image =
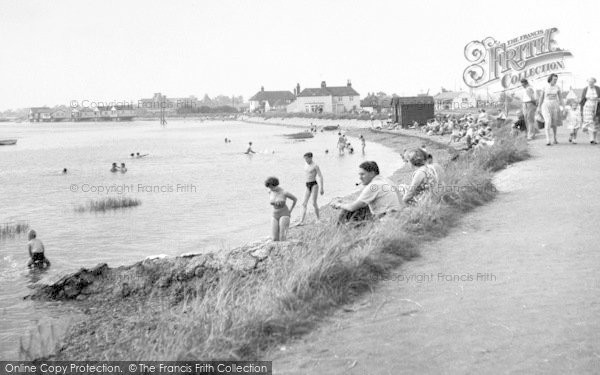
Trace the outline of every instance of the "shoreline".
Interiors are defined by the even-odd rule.
[[[106,295],[94,284],[94,279],[113,277],[117,281],[121,279],[131,279],[130,273],[136,273],[149,262],[162,263],[167,264],[167,268],[171,267],[170,263],[178,263],[180,259],[190,259],[199,258],[201,267],[208,263],[208,268],[219,270],[224,269],[251,270],[259,264],[272,252],[274,248],[289,247],[284,244],[290,241],[281,242],[285,245],[273,246],[274,242],[268,239],[255,239],[234,248],[164,257],[150,256],[128,265],[109,267],[106,263],[102,262],[88,268],[83,267],[75,271],[67,271],[43,278],[33,285],[34,292],[24,298],[36,300],[61,300],[66,301],[73,300],[82,301],[87,300],[96,295]],[[407,136],[400,134],[394,134],[396,137],[389,137],[386,132],[373,131],[368,128],[354,127],[344,131],[348,136],[357,137],[362,134],[368,142],[375,142],[392,150],[399,158],[403,149],[394,138],[400,137],[404,140]],[[422,139],[413,143],[415,147],[419,144],[425,144],[436,159],[444,159],[448,160],[452,153],[442,145],[432,140]],[[131,283],[117,288],[122,296],[127,297],[134,291],[143,293],[149,287],[144,283],[132,287]],[[267,123],[256,121],[236,120],[245,123],[291,128],[305,128],[310,125],[295,124]],[[390,173],[389,178],[396,180],[409,176],[411,172],[404,166]],[[308,224],[301,227],[290,227],[290,235],[291,239],[296,232],[315,224]],[[324,215],[331,211],[328,204],[324,204],[318,208]],[[343,200],[357,196],[360,192],[354,191],[343,196]],[[207,262],[204,257],[208,257],[212,260]],[[406,146],[405,142],[400,142],[401,146]],[[167,283],[163,280],[160,285]],[[124,275],[118,276],[119,272]]]
[[[139,308],[139,304],[147,305],[149,296],[167,299],[172,307],[190,297],[205,297],[211,287],[221,282],[219,277],[224,277],[231,272],[250,276],[259,273],[267,272],[264,265],[282,261],[290,254],[305,245],[302,241],[309,232],[323,229],[310,224],[302,227],[292,228],[289,237],[293,240],[273,248],[273,243],[258,243],[234,249],[230,252],[188,255],[190,259],[179,257],[137,262],[133,265],[110,269],[104,265],[99,265],[89,270],[82,269],[78,272],[49,283],[40,283],[32,299],[42,299],[77,300],[75,303],[88,313],[86,319],[72,328],[66,338],[67,344],[60,349],[54,357],[60,358],[90,358],[94,350],[82,351],[82,341],[86,343],[83,347],[93,347],[95,344],[89,342],[89,332],[107,325],[116,324],[113,320],[107,321],[106,313],[112,311],[112,319],[123,320],[131,308]],[[406,148],[424,144],[436,159],[447,161],[456,152],[453,148],[423,137],[386,133],[358,127],[348,130],[348,134],[355,136],[361,132],[368,141],[377,142],[399,153]],[[405,249],[408,253],[382,267],[392,267],[413,256],[413,242],[408,241]],[[392,180],[397,181],[406,177],[412,172],[404,167],[393,173]],[[298,124],[270,124],[269,125],[303,128]],[[331,216],[331,209],[324,207],[323,217]],[[104,306],[96,306],[98,302],[103,302]],[[220,271],[225,271],[223,276]]]

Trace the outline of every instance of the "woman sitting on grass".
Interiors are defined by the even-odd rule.
[[[289,227],[291,214],[297,202],[297,198],[290,193],[283,190],[279,185],[279,180],[275,177],[269,177],[265,182],[265,186],[269,189],[270,203],[273,207],[272,228],[272,235],[273,241],[285,241]],[[292,200],[292,206],[288,209],[286,202],[288,198]]]
[[[408,205],[413,205],[433,191],[433,190],[438,184],[437,174],[431,165],[427,163],[428,155],[426,152],[419,148],[408,151],[403,157],[403,159],[410,163],[412,166],[417,168],[413,173],[410,185],[401,185],[400,187],[403,192],[402,201]]]

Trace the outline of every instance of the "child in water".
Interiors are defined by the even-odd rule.
[[[45,249],[43,244],[40,240],[36,238],[36,233],[32,228],[28,234],[28,250],[30,259],[26,265],[30,268],[35,265],[44,268],[50,266],[50,261],[46,258],[44,253]]]

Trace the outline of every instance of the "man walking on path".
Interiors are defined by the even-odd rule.
[[[322,195],[324,194],[323,181],[323,177],[319,167],[313,160],[313,156],[312,152],[309,152],[303,155],[306,163],[305,167],[306,179],[306,190],[302,206],[303,208],[301,222],[297,225],[304,225],[307,211],[307,205],[310,198],[318,221],[319,219],[319,210],[317,202],[317,198],[319,193]],[[316,181],[318,176],[318,182]]]
[[[526,79],[522,79],[521,82],[523,88],[522,99],[522,111],[526,121],[527,127],[527,137],[529,140],[533,139],[535,135],[538,131],[536,127],[535,120],[535,114],[537,107],[536,97],[535,90],[531,87]]]

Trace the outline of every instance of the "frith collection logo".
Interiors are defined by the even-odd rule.
[[[464,55],[471,65],[466,68],[463,74],[463,79],[467,86],[475,88],[499,82],[505,90],[520,85],[521,78],[534,79],[554,72],[565,71],[564,59],[572,56],[570,51],[559,48],[553,36],[558,32],[558,28],[550,28],[545,30],[539,30],[510,40],[502,43],[491,37],[486,38],[481,41],[473,41],[465,46]]]

